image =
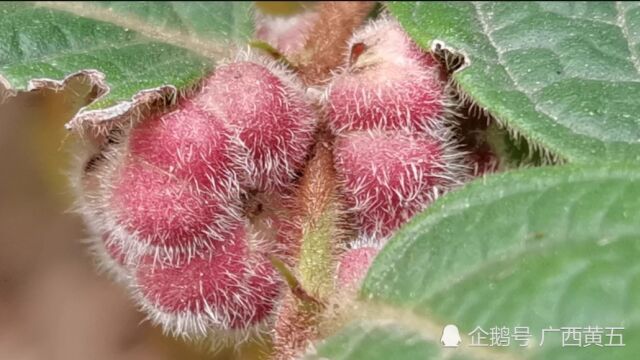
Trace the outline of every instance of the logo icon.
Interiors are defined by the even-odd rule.
[[[444,327],[441,339],[441,344],[445,347],[458,347],[462,342],[457,325],[449,324]]]

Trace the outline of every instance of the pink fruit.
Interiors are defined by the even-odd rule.
[[[112,232],[124,240],[121,245],[127,256],[134,257],[150,251],[170,257],[175,252],[196,253],[198,249],[215,247],[229,235],[228,224],[238,220],[242,192],[269,191],[286,188],[301,170],[312,142],[315,123],[313,110],[306,100],[302,91],[287,72],[270,63],[266,65],[253,60],[222,65],[205,82],[201,90],[189,98],[181,100],[174,111],[148,118],[133,124],[133,128],[124,132],[116,144],[109,144],[100,163],[91,162],[91,167],[100,166],[85,182],[92,192],[85,207],[85,213],[101,232]]]
[[[444,137],[427,136],[423,134],[414,135],[404,132],[388,132],[377,131],[352,133],[338,138],[334,150],[336,167],[346,201],[357,219],[362,236],[376,238],[385,237],[427,206],[434,198],[454,185],[459,178],[460,166],[456,165],[459,155],[455,153],[455,147]]]
[[[390,130],[406,129],[411,130],[424,130],[438,125],[438,120],[446,114],[447,99],[442,70],[438,63],[430,54],[424,53],[412,41],[397,22],[386,18],[374,22],[355,34],[350,42],[350,51],[344,69],[334,77],[327,89],[325,96],[330,126],[335,133],[342,133],[347,131],[377,129]]]
[[[136,243],[130,247],[150,247],[160,248],[164,251],[185,250],[213,246],[224,239],[227,234],[226,225],[236,218],[240,200],[240,194],[232,156],[235,151],[230,138],[230,132],[220,120],[200,110],[190,101],[183,101],[175,111],[148,119],[132,129],[129,135],[126,151],[113,182],[109,203],[118,226],[124,228],[122,236]]]
[[[165,329],[181,335],[204,335],[211,330],[243,330],[265,321],[271,314],[279,296],[280,284],[278,275],[265,255],[250,248],[251,242],[244,226],[238,226],[219,248],[209,252],[204,252],[187,261],[182,259],[176,263],[167,265],[156,261],[153,256],[146,256],[142,258],[135,272],[136,289],[138,299],[154,321],[163,325]]]
[[[315,121],[313,110],[305,98],[303,90],[289,73],[274,64],[261,63],[260,60],[248,60],[223,65],[217,68],[215,72],[204,84],[202,92],[194,98],[196,104],[211,114],[226,121],[233,130],[241,147],[245,149],[247,156],[237,158],[246,175],[243,182],[247,187],[260,191],[266,191],[287,186],[296,175],[303,165],[313,140]]]
[[[363,247],[355,248],[347,250],[342,256],[338,268],[337,278],[339,287],[347,289],[357,287],[364,278],[373,260],[379,251],[379,248],[372,246],[367,246]]]
[[[176,110],[144,121],[132,130],[129,137],[129,153],[131,158],[141,160],[156,169],[176,178],[185,179],[220,192],[226,192],[232,176],[233,153],[236,149],[232,149],[231,138],[231,132],[225,124],[223,118],[214,116],[204,111],[195,102],[188,100],[183,100]]]
[[[226,231],[223,225],[232,218],[228,212],[229,203],[216,195],[202,190],[196,185],[180,179],[175,179],[165,174],[156,172],[148,168],[142,162],[126,163],[127,169],[116,186],[112,203],[116,209],[118,222],[124,226],[131,239],[143,247],[162,248],[166,250],[185,250],[194,248],[213,247],[214,243],[222,241]]]

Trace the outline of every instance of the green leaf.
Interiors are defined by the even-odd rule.
[[[456,324],[463,335],[463,345],[451,351],[472,358],[495,358],[502,354],[515,358],[538,359],[589,359],[593,358],[632,359],[640,352],[640,241],[640,166],[620,164],[614,165],[599,164],[591,166],[569,166],[545,167],[511,172],[478,180],[445,196],[399,231],[374,261],[361,290],[360,314],[355,318],[366,319],[319,345],[318,354],[344,354],[332,358],[357,359],[344,353],[359,353],[379,342],[377,334],[392,325],[412,334],[390,339],[384,354],[398,356],[418,346],[427,354],[431,351],[430,342],[438,345],[444,324]],[[540,347],[542,328],[583,327],[621,327],[625,347],[561,347],[561,332],[549,333]],[[470,346],[469,333],[479,326],[488,333],[492,327],[508,327],[512,333],[517,325],[529,327],[532,337],[529,349],[522,348],[512,339],[509,347],[478,348]],[[354,326],[368,326],[367,334],[352,330]],[[603,344],[616,339],[602,334]]]
[[[399,2],[388,5],[391,11],[416,41],[427,49],[437,40],[467,56],[470,65],[454,75],[455,80],[464,92],[514,132],[525,137],[529,141],[566,160],[588,162],[598,158],[640,160],[640,3],[636,2],[529,2],[525,3],[507,2],[438,2]]]
[[[249,3],[237,2],[187,3],[159,2],[67,3],[0,3],[0,74],[15,88],[23,90],[31,79],[38,78],[61,79],[70,74],[85,69],[96,69],[105,74],[107,83],[111,89],[110,93],[93,106],[102,107],[130,98],[140,90],[168,84],[181,88],[192,85],[211,69],[216,59],[226,56],[233,43],[248,40],[252,31]]]
[[[352,324],[341,331],[330,341],[323,343],[314,355],[309,355],[304,359],[329,359],[333,360],[352,359],[383,360],[391,359],[400,360],[428,359],[437,356],[439,349],[434,342],[425,341],[419,334],[395,325],[385,326],[368,326],[364,324]]]

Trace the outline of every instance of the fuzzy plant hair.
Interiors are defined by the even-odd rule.
[[[250,330],[256,330],[270,320],[280,294],[281,284],[280,278],[268,259],[269,244],[252,232],[248,221],[236,225],[232,236],[227,239],[224,245],[214,251],[200,253],[197,257],[190,259],[182,259],[172,264],[156,263],[153,256],[143,257],[134,268],[133,283],[134,297],[153,322],[160,325],[170,334],[192,338],[200,338],[213,333],[219,340],[228,337],[232,339]]]
[[[87,222],[90,247],[100,267],[126,286],[149,320],[171,335],[192,339],[210,339],[217,344],[236,344],[254,336],[273,335],[276,350],[292,358],[317,335],[325,307],[348,308],[339,296],[353,294],[380,248],[399,228],[444,193],[466,181],[473,174],[455,125],[459,100],[447,78],[447,69],[433,53],[422,51],[393,18],[384,14],[376,20],[363,21],[374,5],[355,2],[325,2],[288,20],[256,13],[257,37],[271,43],[289,59],[281,61],[241,50],[235,58],[222,62],[195,87],[179,93],[172,85],[143,91],[131,100],[99,113],[85,112],[68,124],[81,137],[83,148],[72,177],[78,196],[76,208]],[[330,269],[318,273],[330,280],[326,288],[306,273],[315,265],[317,253]],[[325,237],[330,239],[314,248]]]
[[[372,21],[354,34],[349,43],[343,66],[335,73],[324,94],[326,110],[331,128],[337,134],[346,132],[372,129],[391,130],[407,129],[413,131],[426,131],[434,127],[441,127],[443,123],[450,122],[451,113],[454,109],[442,68],[432,54],[422,52],[396,21],[388,17]]]
[[[336,73],[327,87],[323,99],[330,127],[337,137],[334,152],[336,168],[345,200],[358,223],[360,236],[384,240],[414,215],[423,210],[438,196],[461,183],[469,171],[464,153],[459,146],[453,130],[454,105],[442,66],[431,54],[422,52],[396,21],[387,17],[372,21],[354,34],[349,42],[350,48],[342,68]]]
[[[192,339],[207,337],[214,331],[219,341],[234,340],[262,332],[271,319],[282,289],[280,278],[269,260],[269,256],[287,257],[287,245],[279,229],[283,215],[271,199],[278,199],[280,191],[289,190],[304,165],[312,144],[316,123],[316,116],[303,87],[287,69],[271,60],[243,51],[235,60],[222,64],[196,88],[157,111],[125,113],[111,124],[97,123],[96,128],[84,124],[73,128],[88,139],[83,144],[87,155],[78,158],[74,180],[78,194],[77,210],[84,216],[91,233],[90,245],[102,268],[131,289],[134,298],[152,322],[161,325],[166,332]],[[260,210],[254,213],[248,209],[256,201]]]
[[[361,236],[385,239],[413,216],[424,209],[437,197],[459,184],[467,169],[461,162],[464,154],[456,148],[456,144],[446,135],[437,134],[430,136],[421,133],[413,134],[403,131],[390,131],[370,130],[359,132],[351,132],[338,138],[334,152],[337,172],[346,202],[356,218]]]
[[[233,62],[220,65],[211,77],[205,80],[202,91],[193,99],[205,111],[225,119],[232,130],[237,144],[246,155],[237,158],[244,187],[258,191],[272,191],[288,186],[303,166],[312,143],[316,122],[316,115],[302,85],[292,72],[279,63],[256,55],[250,52],[241,52]]]

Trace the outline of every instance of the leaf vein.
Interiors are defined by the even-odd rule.
[[[617,12],[616,23],[621,30],[626,40],[629,51],[630,59],[636,70],[640,75],[640,55],[636,54],[633,47],[631,43],[631,38],[627,24],[624,12],[619,1],[614,4]]]
[[[122,14],[113,14],[98,7],[85,3],[67,3],[45,2],[38,2],[37,5],[44,8],[56,11],[64,11],[82,17],[105,22],[133,30],[148,38],[161,42],[184,48],[200,55],[212,58],[220,58],[228,55],[229,48],[222,43],[206,41],[190,36],[178,31],[172,31],[169,29],[160,29],[145,23],[139,19],[132,16],[126,16]]]

